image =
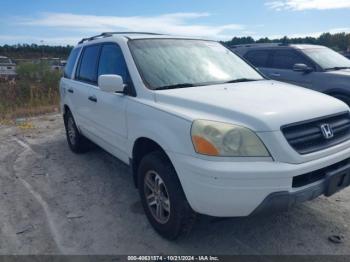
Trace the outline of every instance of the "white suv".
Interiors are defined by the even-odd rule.
[[[84,39],[71,51],[60,85],[61,103],[69,146],[76,154],[88,150],[88,141],[92,141],[124,162],[130,165],[135,183],[138,188],[145,212],[152,226],[164,237],[174,239],[181,233],[189,229],[197,213],[221,217],[245,216],[278,210],[286,210],[294,204],[324,195],[329,196],[350,185],[350,116],[348,106],[336,99],[326,95],[289,84],[268,80],[240,58],[217,42],[145,33],[104,33],[98,36]]]

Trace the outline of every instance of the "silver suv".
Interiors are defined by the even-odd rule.
[[[294,84],[315,90],[335,97],[350,105],[350,60],[336,52],[326,47],[315,45],[296,45],[274,44],[253,44],[249,45],[232,46],[232,50],[247,60],[256,67],[269,78]]]

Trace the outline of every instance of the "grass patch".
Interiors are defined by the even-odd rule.
[[[48,65],[44,63],[35,64],[31,63],[24,63],[19,65],[17,69],[18,77],[15,81],[5,82],[0,82],[0,121],[4,122],[13,120],[20,117],[31,117],[45,113],[54,112],[59,110],[59,80],[61,76],[61,73],[57,71],[52,71]]]
[[[19,128],[23,130],[34,129],[34,125],[30,122],[22,122],[24,123],[20,123],[16,126]]]

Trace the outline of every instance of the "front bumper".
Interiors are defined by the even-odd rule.
[[[271,161],[257,161],[255,162],[238,160],[229,162],[225,161],[212,161],[175,153],[167,152],[176,170],[188,201],[191,207],[197,212],[203,214],[220,217],[237,217],[246,216],[263,212],[269,212],[273,210],[286,210],[291,206],[297,203],[313,199],[325,193],[327,183],[326,179],[322,179],[298,188],[292,186],[294,177],[302,175],[331,166],[346,159],[350,158],[350,148],[335,154],[312,161],[299,164],[293,164]]]
[[[250,215],[261,215],[270,213],[278,211],[286,211],[299,203],[312,200],[318,197],[327,193],[329,187],[329,183],[327,179],[323,179],[316,183],[310,186],[294,192],[280,192],[272,193],[266,197],[263,201]]]

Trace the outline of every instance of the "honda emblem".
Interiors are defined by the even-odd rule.
[[[330,125],[328,124],[324,124],[322,125],[321,126],[321,130],[323,135],[325,139],[330,139],[334,137],[334,134],[332,129]]]

